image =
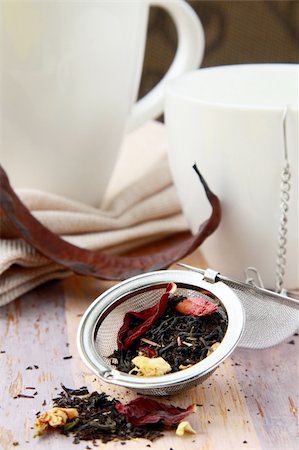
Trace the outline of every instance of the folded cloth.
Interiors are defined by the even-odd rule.
[[[182,214],[180,204],[172,180],[167,159],[165,130],[163,125],[152,121],[127,137],[123,146],[108,190],[100,209],[49,193],[30,189],[16,189],[18,196],[40,222],[52,231],[62,237],[67,241],[82,248],[103,250],[108,253],[120,253],[174,234],[188,230],[188,226]],[[39,285],[52,279],[59,279],[72,275],[69,270],[53,262],[39,253],[22,239],[11,238],[11,230],[3,223],[0,242],[0,307]]]

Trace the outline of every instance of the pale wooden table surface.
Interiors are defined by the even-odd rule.
[[[1,382],[0,405],[0,449],[7,450],[15,448],[33,450],[38,449],[43,450],[86,449],[87,444],[94,449],[92,442],[82,442],[73,448],[72,438],[66,438],[56,433],[51,433],[40,439],[33,439],[32,426],[37,412],[51,407],[51,400],[60,390],[60,383],[73,388],[87,385],[90,390],[103,390],[112,396],[127,401],[135,396],[124,389],[101,384],[91,372],[81,363],[76,347],[76,334],[79,320],[86,308],[110,283],[74,276],[61,282],[51,282],[31,292],[0,310],[0,376]],[[123,448],[143,450],[220,450],[261,449],[294,450],[299,448],[297,432],[298,418],[298,335],[288,341],[271,349],[259,351],[237,349],[216,371],[211,377],[202,384],[184,393],[171,397],[171,403],[184,407],[192,403],[202,404],[197,413],[190,416],[190,421],[198,434],[180,438],[173,432],[167,432],[164,437],[152,443],[145,440],[127,441],[125,447],[119,442],[99,443],[97,448],[110,450]],[[198,251],[183,260],[188,263],[200,265],[202,261]],[[19,394],[29,395],[34,398],[17,398]],[[71,355],[70,359],[63,358]]]

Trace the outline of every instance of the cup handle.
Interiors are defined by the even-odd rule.
[[[164,76],[156,86],[133,106],[132,112],[127,125],[127,131],[132,131],[143,123],[160,115],[163,111],[165,90],[164,89],[166,81],[182,74],[187,71],[197,69],[200,65],[203,57],[205,41],[204,33],[202,25],[198,17],[190,5],[183,0],[173,0],[169,2],[162,0],[149,0],[150,6],[157,6],[166,10],[173,20],[177,30],[178,38],[178,44],[176,53],[173,62]]]

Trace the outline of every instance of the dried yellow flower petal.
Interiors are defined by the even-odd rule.
[[[193,366],[193,364],[183,365],[182,363],[179,367],[179,370],[184,370]]]
[[[135,366],[129,373],[139,376],[143,376],[147,377],[154,376],[160,376],[165,374],[171,371],[171,367],[162,357],[152,358],[148,358],[148,357],[139,355],[135,357],[132,361]]]
[[[35,421],[36,435],[42,435],[46,430],[49,426],[53,428],[59,427],[65,425],[67,421],[72,420],[78,418],[79,414],[77,408],[67,408],[55,407],[47,411],[43,412]]]
[[[220,344],[220,342],[215,342],[211,347],[209,351],[208,349],[207,356],[208,356],[212,354],[219,346]]]
[[[189,433],[196,434],[196,432],[192,427],[188,421],[184,421],[180,422],[176,430],[176,434],[179,436],[183,436],[186,432]]]

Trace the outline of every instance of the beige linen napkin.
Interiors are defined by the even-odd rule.
[[[38,220],[52,231],[71,243],[83,248],[103,250],[110,253],[119,253],[179,232],[186,231],[188,226],[182,214],[181,209],[171,177],[166,154],[166,138],[164,126],[156,122],[151,122],[127,137],[120,153],[117,164],[106,195],[99,209],[53,194],[30,189],[18,189],[17,194]],[[21,239],[8,239],[8,234],[3,226],[0,242],[0,307],[48,280],[68,277],[71,272],[46,258]]]

